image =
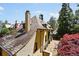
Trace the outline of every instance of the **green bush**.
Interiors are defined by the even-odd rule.
[[[75,24],[74,27],[75,29],[79,29],[79,25],[77,24]]]
[[[79,25],[77,24],[75,24],[74,27],[74,31],[72,32],[77,33],[79,32]]]
[[[0,36],[8,35],[10,32],[11,31],[7,28],[1,28],[0,32]]]

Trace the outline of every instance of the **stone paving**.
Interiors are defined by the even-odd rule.
[[[46,49],[47,51],[52,52],[52,56],[57,56],[57,48],[59,41],[55,40],[53,40],[49,43],[51,44],[48,44],[48,47]],[[42,56],[42,52],[41,54],[39,50],[34,54],[32,55],[35,56]]]
[[[49,43],[51,44],[48,44],[48,47],[46,49],[47,51],[52,52],[52,56],[56,56],[57,54],[57,48],[59,41],[55,40],[53,40]]]

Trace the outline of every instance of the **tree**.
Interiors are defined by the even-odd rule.
[[[6,28],[5,24],[7,24],[7,21],[4,22],[6,23],[2,23],[2,27],[0,29],[0,37],[2,37],[6,35],[10,34],[10,30],[7,28]]]
[[[75,11],[75,15],[74,26],[74,31],[72,32],[77,33],[79,32],[79,8]],[[79,7],[79,4],[76,6]]]
[[[2,21],[0,19],[0,24],[2,24]]]
[[[75,24],[78,24],[79,22],[79,10],[78,8],[75,12]],[[79,4],[76,6],[79,7]]]
[[[63,2],[62,7],[59,13],[58,23],[59,25],[57,32],[58,36],[62,37],[64,34],[68,33],[72,33],[73,32],[73,28],[74,24],[73,26],[74,21],[74,17],[73,12],[69,5],[69,3],[64,3]]]
[[[52,16],[48,22],[47,22],[55,31],[56,27],[55,28],[56,25],[56,21],[54,17]]]
[[[7,22],[9,21],[5,20],[5,24],[9,23]]]
[[[0,19],[0,27],[2,27],[2,21]]]
[[[7,28],[2,28],[1,33],[2,34],[6,35],[10,33],[10,30]]]
[[[78,20],[79,18],[79,10],[78,8],[75,12],[75,15]],[[76,6],[79,7],[79,4]]]
[[[4,27],[5,28],[0,28],[0,37],[10,34],[10,30],[9,29]]]

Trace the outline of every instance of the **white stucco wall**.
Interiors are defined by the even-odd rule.
[[[35,32],[31,39],[26,45],[24,48],[19,51],[16,55],[19,56],[24,56],[33,55],[34,44],[36,36],[36,32]]]

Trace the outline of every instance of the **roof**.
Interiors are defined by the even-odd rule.
[[[31,23],[32,21],[30,31],[26,33],[25,34],[20,36],[21,37],[15,38],[11,36],[11,38],[7,39],[5,37],[0,39],[0,44],[1,48],[2,48],[7,51],[10,55],[14,55],[16,53],[21,49],[29,42],[31,38],[38,28],[43,29],[47,29],[43,27],[40,21],[40,19],[39,19],[35,16],[31,18]]]

